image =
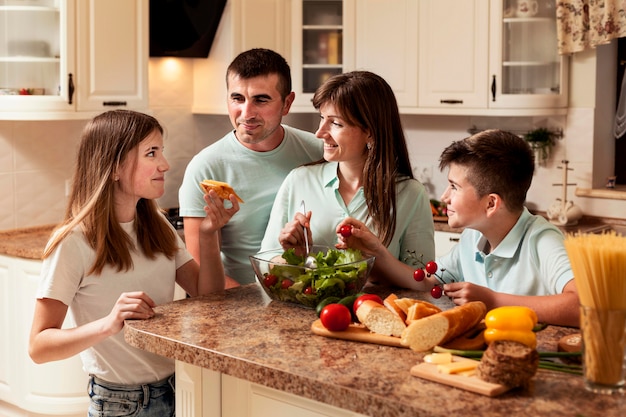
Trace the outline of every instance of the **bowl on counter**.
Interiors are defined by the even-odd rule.
[[[317,268],[308,268],[304,266],[304,256],[299,255],[293,250],[288,254],[282,248],[259,253],[249,257],[252,266],[257,280],[264,291],[271,299],[293,303],[304,307],[315,308],[320,301],[330,296],[343,297],[356,294],[361,291],[367,280],[374,264],[375,257],[362,255],[359,251],[345,250],[339,250],[330,247],[313,245],[310,249],[310,253],[317,259]]]

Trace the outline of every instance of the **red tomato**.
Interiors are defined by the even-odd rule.
[[[343,331],[347,329],[352,319],[350,310],[343,304],[334,303],[328,305],[323,308],[320,314],[320,319],[324,327],[331,331]]]
[[[268,274],[264,277],[263,281],[264,285],[269,288],[276,284],[278,279],[277,276],[276,276],[272,274]]]
[[[304,294],[311,295],[315,293],[314,289],[310,286],[309,286],[305,288],[303,292]]]
[[[349,225],[342,225],[340,229],[340,234],[345,238],[347,238],[351,236],[352,234],[352,227]]]
[[[286,289],[293,285],[293,281],[289,279],[285,279],[281,281],[281,287],[282,289]]]
[[[375,294],[365,294],[363,295],[358,297],[354,302],[353,306],[353,310],[356,315],[356,312],[362,303],[366,300],[371,300],[377,302],[382,305],[383,305],[383,301],[380,296],[379,296]]]

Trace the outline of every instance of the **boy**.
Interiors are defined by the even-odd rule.
[[[446,283],[443,287],[444,293],[458,305],[473,301],[483,301],[489,309],[506,305],[523,305],[534,309],[542,323],[579,327],[579,300],[568,256],[563,244],[563,236],[559,229],[540,216],[532,215],[524,205],[534,172],[534,155],[529,145],[521,138],[511,133],[498,130],[487,130],[453,143],[444,150],[440,158],[440,169],[448,168],[448,186],[441,198],[447,205],[448,223],[451,227],[464,228],[460,241],[448,254],[438,259],[439,274]],[[430,277],[428,282],[431,286],[437,284],[435,277]]]

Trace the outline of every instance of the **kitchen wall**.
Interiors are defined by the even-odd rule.
[[[564,138],[559,140],[550,161],[544,166],[539,166],[528,197],[528,205],[532,208],[545,211],[556,199],[562,197],[562,187],[552,185],[562,182],[561,160],[568,159],[572,169],[568,181],[584,188],[592,187],[592,169],[613,169],[612,152],[606,155],[606,147],[611,145],[610,124],[603,121],[601,107],[605,105],[610,113],[614,108],[613,91],[597,91],[593,88],[605,74],[596,74],[595,51],[577,56],[572,67],[573,88],[570,88],[570,108],[567,116],[532,118],[406,115],[403,120],[415,174],[427,186],[432,198],[438,198],[447,186],[446,176],[437,169],[439,154],[450,142],[468,136],[467,130],[473,127],[526,130],[538,125],[564,129]],[[62,218],[66,202],[65,192],[66,182],[71,176],[76,147],[85,121],[0,121],[0,230],[56,223]],[[193,88],[193,59],[151,58],[150,63],[150,105],[152,114],[160,120],[166,129],[166,155],[172,167],[166,178],[166,194],[159,202],[163,208],[178,206],[177,192],[187,163],[196,152],[224,135],[231,127],[227,116],[215,115],[195,115],[190,112]],[[626,202],[617,200],[576,198],[573,186],[568,188],[568,197],[588,215],[621,218],[626,218]],[[287,124],[315,131],[317,125],[318,115],[312,114],[290,114],[285,120]],[[605,96],[603,100],[595,99],[598,94]],[[223,73],[215,77],[224,78]]]

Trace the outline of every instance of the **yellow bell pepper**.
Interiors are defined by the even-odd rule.
[[[485,321],[486,329],[484,333],[485,342],[490,343],[495,340],[513,340],[525,344],[534,349],[536,346],[536,335],[532,330],[538,322],[536,313],[530,308],[523,306],[504,306],[490,310],[485,317]]]
[[[528,346],[533,349],[536,348],[537,342],[535,333],[531,331],[523,330],[504,330],[488,328],[484,332],[484,341],[488,344],[496,340],[509,340],[519,342],[524,344]]]

